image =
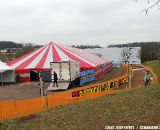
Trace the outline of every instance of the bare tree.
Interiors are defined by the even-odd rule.
[[[123,48],[121,55],[122,61],[123,62],[125,63],[123,64],[128,64],[128,71],[127,69],[128,73],[128,79],[129,77],[128,87],[131,88],[131,69],[130,64],[132,64],[132,57],[133,57],[132,53],[133,55],[132,50],[134,48],[130,47],[128,48]],[[126,88],[127,90],[127,85]]]
[[[145,12],[147,16],[149,10],[155,8],[153,7],[158,7],[158,9],[160,9],[159,2],[160,4],[160,0],[154,0],[156,1],[152,0],[146,0],[147,4],[148,2],[148,7],[141,11],[140,13]],[[139,0],[134,0],[137,1]]]
[[[121,59],[124,64],[131,64],[131,58],[133,57],[132,52],[132,48],[130,47],[128,48],[123,48],[123,49],[121,53]]]
[[[141,59],[141,48],[138,52],[137,57],[139,59]]]

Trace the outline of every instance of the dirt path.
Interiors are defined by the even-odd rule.
[[[143,80],[145,75],[145,71],[143,70],[136,70],[138,71],[134,71],[134,77],[132,81],[131,86],[132,88],[142,86],[144,86],[144,81]],[[154,78],[152,82],[151,80],[151,85],[156,83],[157,82]]]
[[[24,99],[38,97],[40,96],[40,89],[36,83],[34,82],[29,82],[31,83],[16,84],[10,85],[0,86],[0,100],[7,100]],[[125,74],[126,70],[126,68],[122,67],[120,68],[113,68],[110,72],[106,74],[98,80],[94,81],[90,83],[84,85],[92,84],[105,81],[118,77]],[[49,85],[49,83],[45,83],[45,88],[46,90]],[[56,93],[53,91],[51,92],[49,92],[49,94]]]
[[[40,95],[40,89],[38,84],[34,82],[30,82],[30,83],[17,84],[11,85],[0,86],[0,100],[8,100],[23,99],[31,98],[35,97],[39,97]],[[49,83],[45,83],[44,88],[45,86],[45,90],[49,85]],[[53,93],[55,92],[50,92]]]
[[[0,100],[7,100],[24,99],[38,97],[40,96],[40,89],[36,83],[30,82],[31,83],[18,84],[2,86],[0,86]],[[98,80],[94,81],[91,83],[86,84],[83,86],[90,84],[98,83],[100,82],[107,81],[113,79],[114,79],[121,76],[125,74],[127,70],[123,67],[119,68],[115,68],[105,75]],[[142,86],[144,84],[143,81],[144,73],[141,69],[141,71],[135,71],[135,75],[133,80],[131,86],[134,87]],[[49,86],[49,83],[45,83],[44,85],[45,89]],[[49,94],[56,93],[53,91],[51,92],[49,92]]]
[[[136,70],[135,72],[134,70],[134,75],[133,79],[131,83],[131,86],[132,88],[135,87],[143,86],[144,85],[144,81],[143,81],[145,73],[143,70]]]

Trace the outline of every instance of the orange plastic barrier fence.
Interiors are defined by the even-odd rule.
[[[71,103],[88,99],[90,99],[107,94],[122,91],[120,90],[112,90],[110,85],[105,91],[98,91],[94,92],[90,91],[85,92],[84,94],[78,97],[72,97],[73,92],[84,90],[88,90],[87,89],[99,86],[104,86],[105,84],[109,84],[118,82],[121,80],[125,80],[123,81],[128,82],[128,73],[126,73],[126,74],[113,80],[96,84],[92,84],[84,87],[76,88],[62,92],[58,92],[44,97],[42,101],[42,99],[41,97],[32,99],[19,100],[13,101],[0,101],[0,120],[3,121],[1,120],[11,119],[24,116],[38,112],[43,111],[41,110],[45,109],[60,105],[65,104]],[[44,99],[44,106],[42,106],[42,102]]]
[[[28,116],[27,115],[42,111],[43,110],[42,103],[42,99],[40,96],[39,98],[31,99],[22,100],[10,101],[0,101],[0,120],[3,121],[1,120],[11,119],[24,116]],[[106,92],[104,92],[93,94],[93,93],[85,95],[85,96],[77,98],[72,98],[71,95],[71,91],[74,91],[72,90],[68,90],[70,91],[61,92],[50,95],[47,96],[48,100],[48,102],[47,103],[46,96],[44,98],[44,110],[46,110],[48,106],[48,108],[49,108],[60,105],[71,103],[88,99],[91,99],[100,96],[110,93],[118,92],[118,90],[110,90]]]
[[[150,66],[144,66],[144,70],[145,69],[149,71],[150,71],[153,76],[153,78],[157,80],[158,78],[154,71],[153,70]]]

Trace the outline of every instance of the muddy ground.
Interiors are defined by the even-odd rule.
[[[28,83],[16,84],[0,86],[0,100],[11,100],[24,99],[38,97],[40,96],[40,90],[39,85],[35,82],[32,82]],[[84,85],[86,85],[94,83],[97,83],[109,80],[116,78],[125,74],[127,70],[125,69],[127,68],[119,67],[121,68],[116,68],[112,69],[109,73],[106,74],[98,80],[92,82],[87,84]],[[135,75],[132,81],[131,87],[137,87],[143,85],[144,83],[143,84],[144,71],[140,70],[141,71],[135,71]],[[44,87],[46,90],[50,83],[49,82],[45,82],[47,83],[44,83]],[[49,92],[49,94],[55,93],[54,90],[53,92]]]

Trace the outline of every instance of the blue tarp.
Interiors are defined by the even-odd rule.
[[[80,72],[80,85],[90,82],[94,80],[95,80],[95,76],[94,73],[95,75],[94,70],[86,70],[88,71],[84,71]]]
[[[117,61],[112,61],[112,66],[114,67],[118,67],[119,68],[122,63],[123,62]]]

